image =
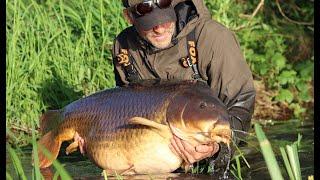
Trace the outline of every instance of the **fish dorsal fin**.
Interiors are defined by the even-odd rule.
[[[166,125],[158,123],[154,121],[141,117],[134,117],[129,120],[130,125],[131,124],[135,124],[144,125],[155,129],[160,131],[161,132],[170,132],[170,128]]]

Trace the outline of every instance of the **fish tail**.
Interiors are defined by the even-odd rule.
[[[53,131],[50,131],[41,138],[38,142],[39,149],[38,152],[40,168],[44,168],[49,167],[52,163],[57,157],[59,153],[59,152],[62,142],[55,134]],[[50,153],[47,157],[48,153],[44,153],[43,150],[44,148]]]
[[[61,116],[61,111],[59,110],[49,110],[42,115],[40,119],[40,131],[43,135],[47,133],[53,129],[54,129],[58,126],[62,119]]]

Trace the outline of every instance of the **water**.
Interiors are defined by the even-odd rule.
[[[279,146],[284,146],[297,140],[298,134],[299,132],[302,136],[301,146],[299,149],[299,154],[302,178],[306,180],[308,176],[314,174],[314,125],[313,121],[305,121],[291,120],[293,121],[277,122],[273,121],[264,125],[263,129],[267,137],[271,143],[277,159],[283,173],[284,179],[288,179],[285,170],[279,148]],[[259,144],[254,136],[247,137],[247,144],[240,148],[243,152],[245,157],[250,165],[250,168],[246,167],[245,163],[241,161],[242,169],[242,179],[255,179],[264,180],[271,179],[264,160],[259,148]],[[97,167],[86,158],[82,156],[78,151],[68,156],[65,155],[64,151],[61,151],[58,159],[74,179],[104,179],[101,175],[102,170]],[[232,179],[233,175],[222,174],[222,175],[217,174],[214,176],[204,174],[176,173],[169,173],[171,174],[148,175],[132,176],[126,178],[131,179],[198,179],[217,179],[222,176],[228,177]],[[32,172],[31,159],[31,154],[32,150],[31,147],[22,148],[23,155],[20,156],[25,172],[29,179],[31,179]],[[7,158],[6,168],[11,175],[15,175],[14,168],[10,162],[10,158]],[[55,171],[48,169],[42,172],[45,177],[52,177]],[[235,164],[235,162],[231,160],[231,164]],[[64,150],[65,148],[67,144],[64,144]],[[234,168],[230,167],[231,171]],[[252,130],[249,132],[253,132],[253,128]]]
[[[280,166],[284,179],[290,179],[285,172],[285,168],[279,148],[280,146],[284,147],[285,145],[290,144],[298,139],[298,132],[302,135],[301,147],[298,149],[298,153],[300,162],[301,169],[302,179],[308,179],[308,175],[309,176],[314,174],[314,124],[313,120],[305,121],[291,120],[293,121],[281,122],[274,122],[268,123],[264,125],[263,129],[267,137],[271,143],[274,153],[275,151],[276,158]],[[250,169],[245,167],[244,162],[242,170],[244,173],[244,179],[260,179],[258,180],[270,179],[270,176],[262,155],[259,149],[259,144],[254,137],[248,137],[248,144],[246,147],[242,147],[241,150],[244,151],[245,156],[251,167]]]

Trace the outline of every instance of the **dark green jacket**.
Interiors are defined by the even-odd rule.
[[[113,50],[114,68],[116,83],[119,86],[129,83],[124,70],[122,66],[117,63],[116,57],[120,52],[120,48],[128,45],[129,53],[134,59],[133,64],[142,79],[154,79],[158,77],[162,79],[179,79],[183,80],[192,79],[193,72],[191,68],[186,68],[181,65],[180,58],[188,56],[186,36],[195,28],[198,54],[198,68],[202,79],[208,83],[212,90],[225,104],[228,108],[231,119],[231,124],[232,128],[244,131],[248,131],[254,107],[255,97],[252,74],[241,52],[239,44],[234,33],[229,30],[224,26],[211,19],[211,15],[202,0],[193,0],[191,1],[181,2],[176,10],[178,18],[177,27],[177,33],[173,39],[170,46],[163,50],[158,50],[140,38],[137,33],[134,27],[129,27],[121,32],[115,40]],[[148,63],[151,69],[145,64]]]

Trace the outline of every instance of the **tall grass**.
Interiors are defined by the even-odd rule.
[[[19,158],[19,157],[16,152],[10,145],[6,145],[6,148],[9,153],[9,155],[11,159],[11,161],[14,167],[14,169],[18,177],[23,180],[27,180],[27,178],[23,169],[21,161]],[[9,174],[11,173],[6,172],[6,175],[8,179],[13,179],[11,175]]]
[[[32,170],[32,179],[39,180],[47,179],[48,178],[52,178],[52,177],[44,177],[41,173],[41,169],[40,171],[38,152],[38,146],[35,135],[33,122],[31,123],[32,127],[32,138],[30,143],[31,143],[33,148],[32,149],[33,153],[32,154],[32,162],[30,160],[30,165],[31,167],[31,163],[33,167]],[[13,163],[13,169],[15,170],[17,178],[24,180],[29,179],[31,178],[31,177],[27,177],[25,173],[26,169],[24,169],[20,159],[21,155],[18,155],[18,149],[16,149],[12,148],[10,144],[7,143],[6,146],[7,150],[9,153],[9,157],[11,160],[12,165]],[[69,174],[58,160],[54,160],[53,163],[53,167],[55,168],[56,172],[53,177],[53,178],[53,179],[57,179],[59,175],[61,179],[70,180],[72,179],[70,175]],[[46,149],[44,147],[43,152],[47,157],[51,157],[52,156],[50,152]],[[6,174],[6,179],[13,179],[14,175],[7,171]]]
[[[35,123],[36,129],[39,125],[38,119],[44,110],[51,109],[57,109],[83,96],[99,90],[114,86],[113,68],[111,61],[111,54],[112,42],[115,36],[127,25],[121,17],[122,10],[121,1],[115,0],[70,0],[66,1],[60,0],[48,0],[44,1],[28,0],[7,0],[6,3],[6,43],[6,109],[7,129],[13,124],[18,127],[26,127],[31,129],[31,122]]]

